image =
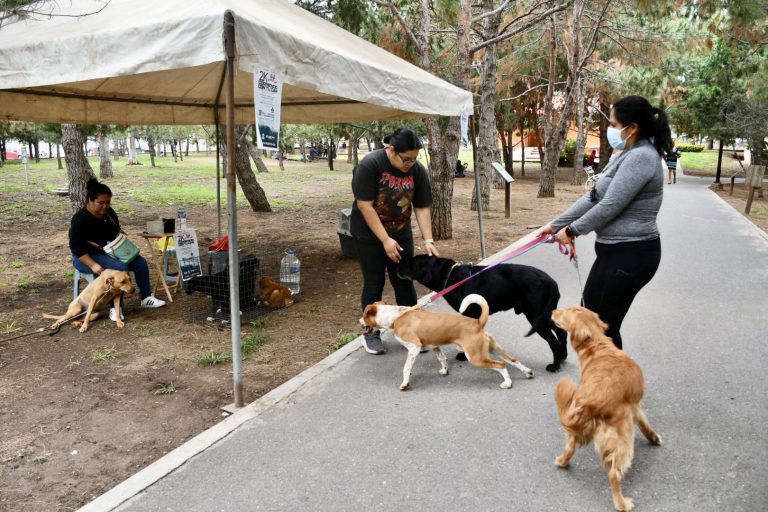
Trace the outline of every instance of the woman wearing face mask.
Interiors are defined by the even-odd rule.
[[[661,159],[672,150],[671,134],[666,113],[650,104],[644,97],[629,96],[616,101],[612,108],[607,136],[608,141],[613,148],[622,150],[621,154],[611,159],[601,174],[595,188],[577,201],[559,217],[540,229],[539,233],[554,234],[559,242],[570,244],[580,235],[595,231],[597,235],[595,246],[596,260],[589,274],[583,293],[585,307],[597,313],[608,326],[607,334],[618,348],[622,348],[621,325],[636,295],[654,277],[660,261],[661,248],[656,219],[662,202],[664,173]]]

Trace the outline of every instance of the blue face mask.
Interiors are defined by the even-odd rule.
[[[607,138],[608,142],[613,148],[618,149],[623,149],[625,145],[625,140],[621,136],[621,132],[628,127],[625,126],[624,128],[620,129],[613,127],[607,127]]]

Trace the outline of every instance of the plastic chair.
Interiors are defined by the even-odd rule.
[[[85,278],[88,283],[92,283],[96,276],[92,273],[81,273],[79,270],[75,269],[74,273],[73,294],[73,298],[76,300],[80,293],[80,279]]]

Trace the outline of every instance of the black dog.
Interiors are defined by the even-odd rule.
[[[184,288],[187,293],[201,292],[211,297],[214,316],[219,311],[226,314],[230,313],[229,273],[228,269],[212,275],[195,277],[185,282]],[[252,308],[257,305],[258,294],[256,290],[259,267],[258,257],[243,257],[240,261],[239,288],[240,310],[244,311]]]
[[[485,298],[489,305],[491,313],[513,309],[516,314],[523,313],[532,326],[526,337],[536,332],[548,343],[554,358],[553,363],[546,366],[547,371],[554,372],[559,370],[561,363],[567,356],[567,333],[552,322],[551,317],[552,311],[557,308],[560,296],[557,284],[548,274],[534,267],[514,264],[502,264],[482,273],[443,296],[453,309],[458,310],[463,298],[473,292]],[[441,291],[449,286],[483,270],[486,267],[459,264],[450,259],[424,255],[418,255],[400,264],[399,277],[416,280],[433,291]],[[479,318],[480,309],[473,304],[464,314],[474,318]]]

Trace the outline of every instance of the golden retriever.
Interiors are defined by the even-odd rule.
[[[271,277],[266,276],[259,279],[260,295],[260,300],[266,305],[272,308],[280,308],[289,306],[294,303],[291,291]]]
[[[424,311],[415,307],[388,305],[377,302],[366,307],[360,322],[364,326],[393,329],[396,339],[409,351],[403,370],[403,380],[400,386],[400,391],[410,389],[410,375],[416,359],[422,349],[433,348],[441,364],[440,375],[448,375],[447,359],[442,349],[442,345],[455,344],[463,348],[471,364],[477,367],[494,369],[500,373],[504,379],[500,387],[507,389],[512,387],[512,381],[507,370],[505,362],[515,366],[528,378],[533,378],[533,372],[504,350],[484,328],[489,315],[489,305],[481,295],[471,294],[465,297],[458,311],[464,312],[471,303],[480,306],[482,312],[479,319],[449,313]],[[500,361],[490,357],[491,350],[504,360]]]
[[[55,328],[86,310],[80,329],[81,333],[87,332],[90,321],[99,317],[98,309],[103,307],[111,301],[116,312],[116,324],[119,329],[125,326],[121,314],[121,298],[123,294],[133,293],[134,287],[128,272],[106,269],[97,276],[69,305],[65,314],[60,316],[43,314],[43,318],[49,318],[57,320],[51,327]]]
[[[622,494],[621,479],[630,466],[633,458],[634,442],[634,428],[636,424],[651,444],[660,445],[663,441],[650,425],[640,404],[644,391],[644,381],[641,369],[626,353],[615,347],[611,339],[605,335],[606,324],[593,312],[583,307],[572,307],[565,310],[553,310],[552,320],[570,334],[572,346],[578,355],[580,368],[580,382],[577,388],[569,378],[560,379],[555,390],[555,399],[560,421],[567,434],[566,450],[556,458],[556,466],[567,467],[577,445],[587,445],[594,439],[596,449],[608,474],[615,508],[619,511],[630,511],[633,507],[633,501]]]

